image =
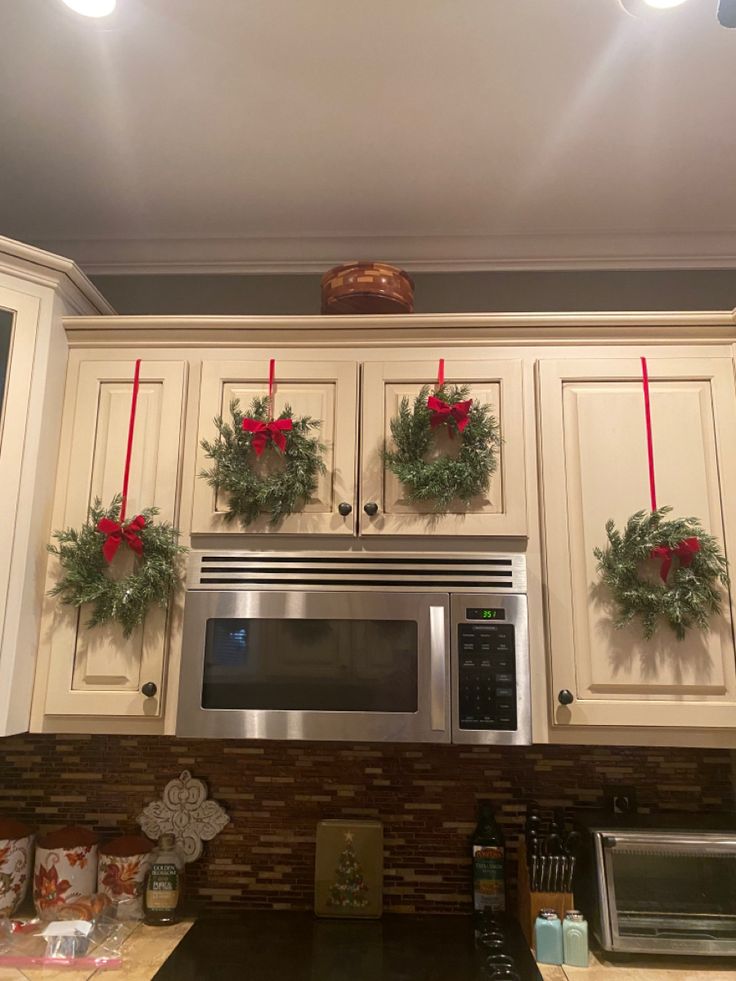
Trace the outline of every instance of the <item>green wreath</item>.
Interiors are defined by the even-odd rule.
[[[452,412],[447,412],[443,424],[461,441],[457,457],[445,456],[428,462],[425,458],[434,440],[433,418],[436,414],[427,405],[431,396],[449,408],[467,401],[469,393],[468,387],[452,385],[439,388],[430,396],[430,386],[424,386],[410,407],[408,398],[402,398],[398,415],[391,420],[390,427],[395,449],[384,448],[383,457],[386,468],[394,474],[406,489],[408,501],[417,502],[433,502],[436,513],[446,513],[451,502],[457,498],[467,504],[477,495],[487,493],[490,480],[497,467],[497,451],[501,443],[498,424],[488,405],[472,400],[464,429]]]
[[[640,511],[630,517],[622,533],[617,530],[612,519],[606,523],[608,547],[594,549],[602,582],[610,591],[617,610],[614,621],[617,627],[626,626],[637,616],[641,618],[645,639],[653,637],[660,618],[667,622],[679,639],[683,639],[687,630],[693,627],[709,630],[709,616],[720,613],[722,600],[718,584],[728,585],[727,563],[717,540],[704,532],[697,518],[663,519],[673,508],[661,507],[655,511]],[[640,575],[645,563],[652,564],[652,560],[660,563],[657,578]]]
[[[121,624],[126,639],[144,619],[151,604],[166,606],[171,592],[180,582],[179,556],[188,550],[178,543],[178,531],[167,523],[157,523],[153,520],[160,510],[154,507],[145,509],[121,530],[120,544],[126,548],[126,534],[134,539],[142,550],[131,573],[119,579],[110,578],[110,565],[102,552],[110,536],[97,529],[100,522],[108,521],[119,525],[122,497],[118,494],[107,509],[97,498],[89,509],[87,520],[80,530],[70,529],[54,532],[53,537],[59,545],[47,545],[48,551],[58,557],[64,575],[48,594],[60,597],[61,603],[78,607],[92,603],[92,612],[86,626],[93,627],[109,622]]]
[[[313,433],[320,428],[321,422],[306,416],[295,418],[291,408],[287,405],[274,423],[289,421],[291,426],[270,438],[263,435],[265,429],[274,424],[269,421],[269,399],[253,398],[248,414],[241,412],[238,399],[231,401],[232,426],[219,415],[214,421],[220,438],[211,442],[203,439],[201,444],[208,457],[214,461],[214,467],[199,474],[215,489],[225,491],[229,496],[228,509],[224,516],[227,523],[237,519],[246,527],[265,512],[270,514],[270,525],[275,526],[310,498],[316,489],[318,476],[327,471],[321,456],[325,448]],[[276,455],[284,465],[273,471],[257,467],[259,438],[272,461]],[[260,424],[260,433],[243,430],[243,424]]]

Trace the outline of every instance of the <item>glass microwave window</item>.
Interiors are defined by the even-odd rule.
[[[611,853],[615,904],[621,936],[657,936],[664,937],[689,936],[736,937],[736,853],[725,852],[713,855],[672,850],[658,852],[633,849],[623,851],[616,847]]]
[[[202,701],[204,709],[249,709],[315,711],[416,712],[418,707],[418,646],[416,621],[372,620],[220,619],[207,621]]]

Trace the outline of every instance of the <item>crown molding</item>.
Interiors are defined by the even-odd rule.
[[[354,258],[376,258],[405,267],[412,272],[446,272],[548,270],[644,270],[736,268],[736,231],[653,235],[642,233],[623,234],[451,236],[381,237],[316,237],[96,239],[70,238],[38,241],[44,249],[70,256],[90,275],[134,274],[312,274]]]
[[[53,289],[64,298],[69,308],[80,314],[115,314],[114,309],[73,260],[0,235],[0,267],[3,271],[30,282]]]

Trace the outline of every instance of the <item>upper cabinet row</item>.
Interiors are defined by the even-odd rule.
[[[394,359],[388,346],[369,360],[344,349],[327,362],[313,350],[279,350],[276,365],[275,416],[288,404],[296,416],[319,418],[326,470],[311,501],[273,530],[266,516],[249,525],[245,532],[342,536],[528,537],[530,629],[536,691],[544,690],[544,715],[537,714],[534,737],[539,742],[576,729],[578,742],[597,727],[643,736],[654,729],[733,730],[736,706],[736,667],[729,595],[708,634],[693,629],[680,641],[665,626],[647,643],[638,627],[617,630],[598,584],[594,548],[604,546],[607,519],[619,526],[650,503],[639,354],[648,353],[659,504],[670,504],[678,516],[696,516],[721,543],[728,559],[736,555],[733,502],[736,498],[736,390],[729,346],[567,347],[540,344],[531,352],[518,348],[474,358],[464,351],[444,362],[447,383],[468,385],[470,397],[488,403],[500,427],[498,464],[486,496],[466,506],[456,501],[445,515],[409,504],[381,457],[402,399],[437,384],[437,361],[431,357]],[[211,465],[200,443],[217,439],[216,416],[228,418],[234,398],[244,410],[268,389],[269,358],[264,352],[241,359],[242,351],[209,356],[173,347],[143,360],[129,493],[129,515],[153,504],[183,531],[185,544],[198,545],[197,536],[242,535],[245,529],[224,519],[228,503],[198,475]],[[62,718],[95,719],[106,732],[114,715],[122,731],[162,731],[176,693],[182,597],[179,593],[167,613],[155,610],[125,643],[114,631],[87,631],[80,613],[47,600],[35,725],[55,729]],[[109,501],[120,488],[134,365],[130,349],[79,349],[72,352],[68,377],[53,527],[80,526],[94,497]],[[438,427],[432,444],[437,453],[457,453],[457,443]],[[243,538],[226,543],[231,547],[263,547],[266,541]],[[47,586],[55,580],[52,560]]]
[[[374,362],[370,363],[306,361],[287,355],[278,360],[273,415],[290,405],[295,416],[308,416],[321,421],[320,439],[324,446],[325,471],[311,500],[273,529],[266,515],[244,528],[225,521],[226,501],[201,478],[195,483],[191,530],[193,534],[261,532],[375,536],[380,535],[482,535],[519,536],[527,533],[523,441],[522,361],[493,360],[481,361],[446,360],[446,381],[469,387],[469,397],[487,403],[499,425],[502,441],[488,493],[466,504],[455,500],[446,514],[434,515],[432,504],[418,505],[406,501],[400,482],[384,468],[382,451],[390,437],[390,423],[405,396],[412,403],[422,387],[437,384],[437,361]],[[255,397],[263,397],[269,370],[269,359],[246,361],[203,362],[199,409],[197,473],[207,468],[209,462],[200,443],[216,439],[214,416],[229,418],[231,401],[237,399],[244,411]],[[435,431],[434,453],[455,455],[460,443],[444,427]]]

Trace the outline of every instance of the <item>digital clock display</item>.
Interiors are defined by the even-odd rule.
[[[506,611],[502,608],[466,608],[466,620],[472,620],[493,621],[506,619]]]

